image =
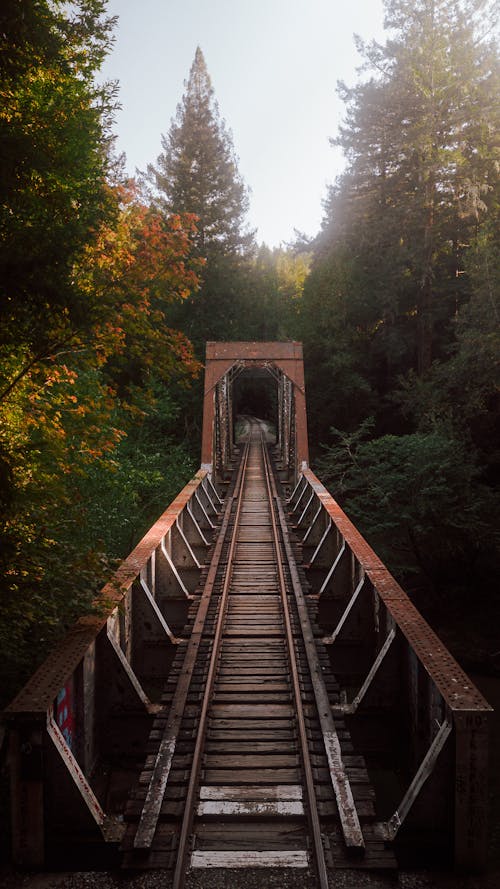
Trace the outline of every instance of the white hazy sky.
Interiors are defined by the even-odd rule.
[[[335,93],[338,78],[353,84],[360,61],[353,44],[354,32],[366,39],[382,39],[383,0],[188,0],[109,0],[109,13],[118,16],[115,47],[103,66],[103,77],[119,80],[122,110],[116,115],[117,150],[125,152],[129,174],[155,161],[161,149],[160,135],[167,132],[181,97],[197,45],[203,50],[222,117],[231,130],[241,173],[251,192],[250,226],[258,228],[257,238],[273,247],[292,239],[294,228],[314,236],[320,227],[326,187],[344,167],[341,152],[328,144],[343,116],[343,106]]]

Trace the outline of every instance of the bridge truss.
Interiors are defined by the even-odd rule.
[[[299,343],[208,343],[207,347],[201,468],[145,536],[103,590],[96,613],[81,618],[3,713],[9,736],[13,857],[17,864],[30,869],[60,865],[67,849],[74,862],[76,849],[105,860],[124,843],[128,792],[160,722],[170,719],[168,698],[161,699],[157,688],[183,680],[170,666],[194,641],[193,632],[209,581],[214,548],[224,549],[219,530],[241,456],[241,444],[236,441],[235,394],[239,377],[270,380],[275,388],[275,441],[270,447],[282,496],[274,495],[283,530],[283,550],[290,590],[319,627],[311,644],[327,651],[337,690],[326,706],[324,719],[345,721],[356,752],[363,756],[377,792],[377,776],[393,771],[390,798],[376,808],[375,828],[379,843],[410,861],[427,862],[440,858],[464,869],[481,869],[486,861],[487,833],[489,706],[370,547],[309,467],[302,350]],[[342,804],[337,796],[337,814],[342,822]],[[169,743],[156,739],[167,756]],[[187,702],[191,679],[185,681]]]

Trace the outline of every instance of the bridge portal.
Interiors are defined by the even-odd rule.
[[[279,471],[285,481],[296,483],[300,472],[309,462],[302,344],[297,342],[207,342],[206,353],[202,446],[202,468],[214,473],[219,481],[232,469],[234,457],[236,417],[238,406],[243,410],[261,406],[263,414],[269,414],[276,431],[277,459]],[[243,399],[238,399],[243,381],[254,383],[253,398]]]

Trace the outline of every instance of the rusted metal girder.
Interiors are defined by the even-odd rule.
[[[260,368],[277,369],[290,381],[293,386],[295,445],[295,468],[297,473],[309,462],[302,344],[297,342],[208,342],[206,348],[205,378],[201,466],[211,471],[215,463],[215,438],[216,416],[215,388],[220,380],[234,368]],[[228,410],[224,421],[232,422],[232,410]],[[226,439],[232,430],[225,430]]]

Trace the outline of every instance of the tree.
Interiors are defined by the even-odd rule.
[[[481,467],[483,481],[493,488],[500,482],[500,463],[498,445],[500,429],[500,376],[498,358],[500,351],[500,251],[498,240],[499,213],[497,204],[472,241],[464,262],[464,273],[467,277],[471,292],[470,301],[456,313],[455,324],[456,338],[444,360],[434,362],[429,372],[422,378],[412,374],[403,379],[399,390],[395,395],[406,415],[411,418],[419,430],[428,431],[437,422],[446,423],[453,431],[454,436],[470,442]],[[494,543],[494,512],[490,516],[492,531],[488,538]]]
[[[185,386],[200,370],[186,337],[166,322],[168,308],[197,288],[201,261],[193,259],[193,216],[164,215],[140,203],[132,185],[117,185],[109,129],[115,87],[98,87],[93,79],[111,39],[112,20],[106,19],[102,0],[82,0],[69,4],[47,0],[6,2],[0,12],[2,89],[0,138],[4,162],[0,176],[0,271],[1,275],[0,324],[0,645],[2,652],[2,695],[10,695],[69,622],[88,608],[111,567],[111,558],[125,556],[132,539],[146,530],[193,469],[173,431],[178,408],[165,390],[172,381]]]
[[[386,0],[385,27],[392,33],[385,45],[357,43],[365,58],[365,68],[373,72],[370,80],[350,89],[341,84],[341,93],[347,104],[347,118],[335,142],[343,147],[350,164],[345,182],[353,215],[372,236],[375,248],[387,250],[406,279],[404,311],[414,311],[416,322],[416,363],[419,374],[425,372],[432,364],[434,332],[443,330],[455,310],[457,298],[461,304],[466,296],[460,277],[464,248],[488,208],[490,193],[497,174],[493,133],[498,130],[498,104],[494,101],[500,87],[496,52],[488,32],[493,5],[485,0]]]
[[[110,225],[101,227],[93,243],[87,247],[75,269],[75,279],[81,290],[87,294],[89,319],[93,321],[91,332],[93,348],[100,353],[104,372],[123,399],[127,399],[133,387],[146,387],[152,371],[157,380],[168,384],[175,375],[196,377],[200,367],[193,357],[191,344],[181,332],[172,328],[167,322],[169,307],[176,302],[182,303],[199,285],[198,274],[202,267],[201,260],[194,258],[193,237],[196,230],[193,216],[174,214],[167,217],[152,207],[147,207],[139,200],[135,183],[130,182],[116,188],[120,206],[118,217]]]
[[[0,365],[0,396],[16,384],[29,369],[59,349],[70,349],[73,332],[85,328],[88,316],[88,297],[75,286],[72,271],[73,264],[100,226],[116,212],[116,204],[106,181],[112,170],[109,124],[115,101],[115,85],[96,86],[93,79],[112,40],[113,20],[104,16],[105,3],[100,0],[79,0],[63,10],[60,3],[8,0],[2,7],[0,26],[3,36],[0,64],[1,75],[0,140],[3,164],[0,179],[0,347],[3,356],[17,350],[18,362],[5,379]]]
[[[457,603],[457,615],[478,619],[466,602],[480,595],[485,621],[497,621],[497,603],[487,579],[498,570],[498,431],[499,427],[498,372],[498,199],[498,53],[490,35],[495,3],[482,0],[385,0],[387,39],[383,44],[357,42],[364,59],[363,75],[354,87],[340,86],[347,114],[335,142],[344,149],[348,167],[328,192],[322,229],[314,244],[311,273],[305,283],[302,317],[313,460],[321,443],[327,448],[317,466],[389,566],[421,594],[420,604],[427,608],[441,601]]]
[[[104,225],[73,267],[74,284],[88,299],[88,321],[83,331],[73,330],[70,348],[31,365],[0,403],[0,497],[2,504],[0,531],[0,643],[4,656],[3,668],[6,685],[10,691],[66,624],[87,608],[104,581],[113,558],[124,557],[192,473],[193,467],[175,433],[178,409],[166,389],[173,380],[185,386],[200,369],[187,339],[165,323],[165,312],[172,301],[183,299],[197,283],[196,270],[199,264],[190,260],[192,220],[176,216],[165,221],[159,213],[139,203],[132,188],[120,188],[120,213],[113,225]],[[7,378],[19,359],[16,351],[1,364]]]
[[[498,158],[494,134],[498,129],[498,57],[488,29],[494,5],[482,0],[385,0],[388,41],[366,45],[358,41],[368,75],[352,88],[340,84],[340,93],[346,104],[346,118],[335,141],[346,152],[347,169],[327,194],[324,224],[314,246],[311,274],[304,287],[303,334],[309,377],[320,371],[330,387],[331,416],[323,405],[312,406],[311,426],[324,441],[328,440],[330,423],[352,430],[368,413],[375,413],[378,433],[411,431],[412,420],[398,410],[394,396],[401,378],[414,370],[423,378],[434,359],[447,360],[458,330],[455,319],[472,297],[472,278],[468,271],[467,254],[494,211]]]
[[[198,46],[184,93],[167,136],[162,137],[163,150],[157,160],[157,165],[148,164],[148,178],[159,194],[160,205],[168,212],[188,212],[196,215],[198,231],[195,240],[199,254],[210,260],[213,255],[242,254],[252,245],[253,235],[243,230],[244,218],[248,209],[248,195],[238,171],[231,135],[220,115],[202,51]]]
[[[320,471],[336,496],[342,501],[347,500],[349,512],[380,554],[401,577],[412,580],[411,575],[418,572],[425,577],[428,587],[443,597],[447,587],[470,595],[479,556],[488,554],[498,537],[491,527],[492,514],[498,518],[498,506],[492,493],[482,482],[476,454],[469,441],[454,436],[449,424],[440,421],[427,431],[398,436],[388,435],[368,440],[374,424],[371,419],[364,422],[356,432],[349,434],[332,429],[337,442],[325,450],[320,463]]]
[[[231,135],[220,115],[202,51],[198,46],[182,98],[167,136],[162,137],[163,150],[155,165],[149,165],[146,179],[152,186],[158,204],[164,213],[193,213],[197,219],[197,233],[194,238],[197,255],[204,259],[205,266],[201,274],[202,284],[200,291],[188,299],[184,305],[174,307],[170,316],[172,326],[181,328],[194,344],[198,358],[204,359],[205,341],[212,339],[236,339],[245,324],[245,304],[243,295],[254,234],[244,228],[244,218],[248,209],[248,194],[239,173]]]
[[[271,249],[262,243],[255,255],[250,272],[248,291],[248,320],[252,322],[253,328],[248,338],[266,340],[278,340],[296,337],[304,284],[309,272],[310,255],[306,245],[283,247]]]

